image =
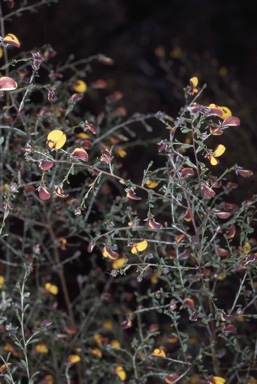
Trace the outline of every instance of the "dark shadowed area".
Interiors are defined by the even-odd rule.
[[[153,59],[155,49],[159,44],[163,45],[169,50],[178,45],[188,56],[198,54],[209,54],[223,65],[233,69],[240,80],[244,89],[256,85],[255,71],[257,63],[256,51],[257,35],[257,27],[255,17],[257,9],[256,1],[251,0],[243,1],[225,1],[197,0],[184,2],[176,0],[159,0],[158,2],[129,0],[61,0],[55,5],[41,8],[39,13],[27,16],[28,23],[24,24],[24,18],[15,19],[15,23],[12,27],[22,36],[23,48],[28,50],[34,48],[35,43],[38,47],[49,42],[57,50],[59,58],[63,60],[72,52],[78,59],[100,52],[104,53],[114,58],[116,64],[114,71],[119,78],[123,78],[124,86],[138,87],[152,83],[149,78],[153,78],[152,88],[158,85],[158,72]],[[127,81],[133,78],[133,83]],[[197,72],[197,67],[192,70]]]

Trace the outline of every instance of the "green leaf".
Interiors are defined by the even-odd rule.
[[[20,341],[15,341],[14,344],[16,345],[21,349],[23,349],[21,344]]]
[[[32,375],[30,380],[34,378],[34,377],[40,373],[40,371],[35,371],[37,372],[33,373],[33,375]],[[29,382],[30,384],[30,381]]]
[[[40,341],[40,339],[32,339],[34,340],[30,340],[28,344],[32,344]]]
[[[26,304],[24,308],[24,311],[25,313],[30,306],[30,304]]]
[[[21,360],[21,364],[25,367],[26,370],[27,366],[25,360]]]
[[[5,374],[4,377],[4,379],[6,382],[14,384],[13,378],[8,374]]]

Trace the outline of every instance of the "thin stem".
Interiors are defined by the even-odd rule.
[[[62,289],[65,302],[70,319],[71,323],[71,326],[75,326],[75,322],[74,315],[71,302],[67,285],[66,280],[62,266],[58,250],[56,246],[56,239],[54,231],[52,227],[52,224],[50,216],[52,214],[48,212],[46,215],[47,226],[51,241],[54,247],[53,248],[55,263],[58,267],[57,270],[58,275],[60,279]]]
[[[25,284],[27,277],[27,272],[26,270],[25,275],[22,283],[20,295],[21,297],[21,323],[20,321],[21,328],[21,332],[23,344],[23,352],[26,365],[26,370],[28,379],[30,379],[30,374],[28,357],[27,344],[28,344],[25,337],[25,331],[24,327],[25,319],[24,302],[25,296]]]
[[[136,122],[141,122],[151,118],[156,118],[156,114],[148,114],[148,115],[136,116],[131,118],[131,119],[121,123],[115,126],[97,138],[93,141],[92,145],[94,145],[99,142],[100,142],[105,138],[109,136],[113,133],[119,129],[124,128],[124,126],[129,125]]]
[[[21,7],[18,9],[9,13],[5,16],[3,18],[4,22],[5,21],[12,18],[14,16],[21,16],[21,14],[27,11],[29,11],[31,12],[32,10],[37,8],[43,5],[50,4],[51,2],[53,3],[57,1],[58,0],[42,0],[35,4],[32,4],[27,6]]]
[[[21,112],[24,106],[26,99],[27,96],[31,89],[30,85],[32,84],[36,73],[33,69],[32,74],[30,78],[28,86],[27,85],[26,90],[20,103],[18,110],[19,114]]]
[[[245,281],[247,274],[247,273],[246,271],[242,279],[238,290],[232,306],[230,312],[232,313],[235,307],[241,292],[242,292],[243,285]]]

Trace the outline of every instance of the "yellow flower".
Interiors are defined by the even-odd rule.
[[[123,148],[119,147],[117,150],[117,152],[118,156],[122,158],[126,157],[127,153]]]
[[[120,342],[114,339],[115,340],[111,340],[110,345],[115,348],[120,348],[121,347]]]
[[[111,320],[105,320],[102,324],[103,328],[105,328],[107,330],[112,330],[113,328],[113,324]]]
[[[123,367],[121,366],[116,366],[114,369],[115,372],[121,381],[125,381],[126,379],[126,373]]]
[[[3,50],[4,49],[0,48],[0,58],[4,57],[3,56]]]
[[[77,363],[81,361],[81,359],[79,355],[72,354],[70,355],[69,356],[67,360],[67,362],[69,365]]]
[[[210,162],[214,167],[216,165],[220,162],[215,158],[219,157],[225,152],[226,148],[224,145],[220,144],[216,147],[215,151],[208,157],[208,158]]]
[[[90,349],[90,354],[100,359],[102,358],[102,353],[100,349],[98,348],[94,348]]]
[[[221,281],[225,279],[227,276],[224,272],[223,274],[219,274],[217,277],[217,280]]]
[[[102,249],[102,253],[103,257],[108,258],[112,260],[114,260],[118,258],[119,256],[120,255],[116,252],[110,249],[110,247],[106,246]]]
[[[49,148],[54,149],[61,149],[64,145],[66,141],[66,135],[60,130],[54,130],[50,132],[47,137],[47,142],[46,142]]]
[[[41,342],[37,344],[36,343],[35,350],[36,353],[47,354],[48,352],[49,351],[47,346],[46,343],[42,342]]]
[[[220,109],[222,110],[223,114],[221,115],[221,119],[225,120],[226,118],[232,116],[232,113],[230,109],[224,106],[221,106]]]
[[[146,240],[144,240],[138,243],[133,244],[131,248],[131,252],[134,254],[138,254],[136,253],[144,251],[147,248],[148,244]]]
[[[197,87],[198,83],[198,78],[196,77],[192,77],[192,79],[191,77],[189,81],[194,88]]]
[[[156,348],[151,354],[152,357],[165,358],[166,358],[166,354],[164,350],[161,348]]]
[[[148,179],[145,184],[149,189],[153,189],[157,187],[158,186],[158,182],[154,182],[153,180],[149,179]]]
[[[0,289],[2,289],[4,284],[5,280],[4,276],[0,275]]]
[[[83,132],[81,132],[77,134],[77,138],[82,139],[87,139],[91,137],[87,134]]]
[[[45,289],[47,292],[52,294],[53,295],[57,295],[58,293],[58,287],[55,285],[50,283],[46,283],[44,289],[45,287]]]
[[[226,380],[224,378],[217,376],[213,376],[212,378],[215,384],[224,384]]]
[[[195,77],[190,78],[189,81],[190,85],[189,90],[190,90],[190,94],[193,95],[199,92],[199,88],[197,88],[198,82],[198,78],[194,76]]]
[[[18,48],[20,47],[20,43],[17,37],[13,34],[10,33],[5,36],[4,37],[2,40],[4,44],[7,44]]]
[[[112,262],[112,268],[114,269],[118,269],[122,267],[125,263],[127,259],[125,257],[121,257],[117,259]]]
[[[100,334],[96,333],[93,337],[94,340],[98,346],[98,347],[102,347],[102,336]]]
[[[243,247],[243,252],[247,255],[250,253],[251,249],[251,244],[248,242],[246,242]]]
[[[78,80],[72,83],[72,87],[75,92],[81,93],[85,93],[87,89],[87,84],[82,80]]]

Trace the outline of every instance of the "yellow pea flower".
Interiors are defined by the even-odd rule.
[[[47,142],[46,142],[49,148],[54,149],[61,149],[64,145],[66,141],[66,135],[60,130],[54,130],[50,132],[47,137]]]
[[[58,287],[55,285],[50,283],[46,283],[44,289],[45,287],[45,289],[47,292],[52,294],[53,295],[57,295],[58,293]]]
[[[115,348],[119,349],[121,346],[120,342],[114,339],[112,341],[111,339],[110,345]]]
[[[165,358],[166,358],[166,354],[164,350],[161,348],[156,348],[151,354],[152,357]]]
[[[208,158],[210,162],[214,167],[216,165],[220,162],[215,158],[219,157],[225,152],[226,148],[224,145],[220,144],[216,147],[215,151],[208,157]]]
[[[7,44],[18,48],[20,47],[20,43],[17,37],[13,34],[10,33],[5,36],[4,36],[3,40],[2,40],[4,44]]]
[[[5,280],[4,276],[0,275],[0,289],[2,289],[4,284]]]
[[[159,183],[157,182],[152,181],[154,180],[148,179],[145,184],[149,189],[153,189],[157,187]]]
[[[124,382],[126,379],[126,373],[123,367],[121,366],[116,366],[114,369],[115,373],[116,373],[120,380]]]
[[[127,259],[124,257],[120,257],[122,258],[119,258],[113,261],[112,264],[112,268],[114,269],[118,269],[122,267],[125,263]]]
[[[67,362],[69,365],[77,363],[81,361],[81,360],[80,356],[75,354],[72,354],[68,356]]]
[[[36,344],[35,348],[35,352],[38,353],[43,354],[47,354],[49,351],[47,346],[46,343],[42,342],[41,342],[37,344]]]
[[[226,380],[224,378],[217,376],[213,376],[212,379],[213,380],[215,384],[224,384]]]
[[[81,93],[85,93],[87,89],[87,84],[82,80],[78,80],[72,83],[72,87],[75,92]]]
[[[143,240],[143,241],[133,244],[131,248],[131,253],[136,254],[143,251],[147,248],[148,244],[146,240]]]
[[[221,117],[221,119],[225,120],[226,118],[232,116],[232,113],[230,109],[224,106],[222,106],[220,107],[223,113],[220,117]]]

